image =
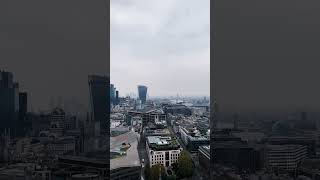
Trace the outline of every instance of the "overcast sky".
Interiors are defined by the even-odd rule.
[[[132,92],[137,94],[137,85],[142,84],[149,87],[148,92],[150,96],[159,96],[176,95],[176,94],[189,96],[198,95],[210,95],[210,0],[122,0],[111,0],[111,27],[110,31],[111,45],[111,60],[110,64],[111,82],[115,84],[121,95],[125,95]]]
[[[88,74],[95,74],[103,75],[108,74],[109,67],[106,42],[109,29],[105,18],[106,14],[105,1],[71,0],[56,0],[52,1],[34,0],[24,1],[26,0],[0,0],[0,70],[6,70],[14,73],[15,80],[19,82],[21,91],[26,91],[28,94],[28,103],[31,110],[47,109],[60,104],[68,106],[65,110],[75,111],[85,113],[88,109],[89,105],[88,100],[89,95],[88,86]]]

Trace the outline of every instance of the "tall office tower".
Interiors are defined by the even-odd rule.
[[[0,71],[0,88],[13,88],[13,74],[10,72]]]
[[[110,127],[109,119],[110,103],[110,95],[108,91],[109,89],[110,91],[110,81],[108,77],[95,75],[90,75],[88,78],[90,97],[91,116],[94,124],[94,130],[95,136],[100,136],[100,130],[101,132],[109,134],[109,125]]]
[[[4,72],[0,71],[0,132],[1,132],[6,128],[10,128],[12,129],[11,133],[15,133],[14,127],[18,127],[16,123],[18,118],[19,106],[19,88],[18,83],[14,83],[13,78],[13,74],[10,72]]]
[[[25,118],[28,111],[28,102],[27,93],[25,92],[20,92],[19,95],[19,119],[23,119]]]
[[[114,104],[115,95],[115,91],[114,84],[110,84],[110,100],[111,104]]]
[[[139,85],[138,87],[138,91],[139,99],[141,100],[142,104],[145,104],[146,103],[147,91],[147,87],[142,85]]]
[[[22,135],[20,136],[24,135],[25,131],[24,128],[27,126],[26,121],[28,109],[27,93],[25,92],[20,92],[19,95],[19,113],[18,128],[17,132],[19,136]]]
[[[119,103],[119,91],[116,91],[116,93],[115,104],[118,105]]]

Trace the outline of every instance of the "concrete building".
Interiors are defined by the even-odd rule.
[[[268,144],[275,145],[288,145],[286,144],[299,145],[306,146],[307,148],[307,156],[310,157],[314,157],[316,154],[316,139],[311,138],[307,136],[270,136],[272,137],[268,137],[267,140]]]
[[[266,158],[267,162],[267,166],[271,168],[275,168],[287,171],[293,171],[297,169],[299,163],[307,157],[307,148],[306,146],[298,145],[267,145]]]
[[[60,138],[54,141],[49,144],[48,143],[48,148],[51,153],[55,155],[60,155],[69,154],[74,155],[76,150],[76,142],[74,137],[63,137],[65,138]]]
[[[176,115],[181,114],[187,116],[191,116],[192,114],[192,109],[189,108],[185,105],[181,104],[173,104],[169,105],[166,105],[164,108],[165,113],[167,114],[171,113],[170,114]]]
[[[170,167],[173,163],[177,162],[181,152],[183,149],[180,145],[177,140],[172,138],[173,137],[165,136],[149,136],[148,138],[147,136],[146,148],[148,156],[149,161],[149,165],[152,166],[159,164],[161,164],[165,167]]]
[[[18,163],[16,164],[11,164],[5,167],[1,168],[0,169],[0,179],[7,180],[52,180],[51,171],[36,164],[32,163]]]
[[[188,150],[197,152],[200,145],[201,146],[208,145],[210,144],[210,140],[209,137],[206,137],[200,134],[198,130],[194,128],[187,128],[180,126],[179,130],[181,137],[182,140],[185,145],[186,146]]]
[[[155,123],[159,122],[166,121],[166,114],[160,109],[150,109],[148,110],[134,111],[130,111],[128,112],[128,116],[135,117],[133,116],[138,116],[142,117],[142,125],[145,126],[150,122]]]
[[[227,141],[223,140],[224,141],[217,141],[213,143],[210,145],[211,155],[211,161],[216,165],[221,165],[225,166],[234,167],[240,172],[243,170],[249,170],[253,172],[262,169],[264,166],[264,162],[263,148],[258,146],[252,147],[247,144],[247,143],[240,141],[230,141],[232,140]]]

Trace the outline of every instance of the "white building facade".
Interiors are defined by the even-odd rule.
[[[153,165],[161,164],[165,167],[169,167],[173,165],[172,164],[177,162],[181,152],[184,149],[179,146],[181,145],[176,145],[172,143],[171,137],[155,136],[148,136],[147,139],[146,147],[150,166],[155,166]]]

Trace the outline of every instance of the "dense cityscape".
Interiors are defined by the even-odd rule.
[[[0,114],[1,118],[0,165],[0,179],[41,179],[45,180],[58,179],[157,179],[177,179],[188,178],[192,179],[209,178],[209,151],[210,119],[209,97],[162,97],[150,98],[148,95],[149,87],[137,85],[137,97],[121,96],[113,84],[109,84],[109,80],[106,76],[89,75],[87,80],[90,99],[90,110],[84,119],[64,110],[62,105],[55,107],[46,112],[32,112],[28,110],[28,92],[19,92],[19,83],[15,81],[13,72],[1,71],[0,81],[1,109]]]
[[[219,112],[218,102],[213,102],[214,109],[211,125],[211,158],[211,178],[216,179],[248,179],[252,180],[265,179],[271,180],[304,179],[319,179],[319,165],[320,161],[319,152],[319,112],[301,110],[293,111],[291,109],[263,110],[236,112]]]
[[[29,101],[28,94],[33,92],[19,92],[19,83],[15,82],[14,74],[10,72],[0,71],[0,125],[1,129],[0,148],[0,179],[39,179],[43,180],[60,179],[81,179],[85,178],[94,179],[108,179],[110,163],[109,160],[109,134],[110,130],[108,122],[109,116],[109,77],[94,75],[89,75],[86,83],[88,84],[90,100],[90,109],[85,119],[76,116],[64,110],[63,107],[55,107],[46,112],[32,112],[28,111],[28,105]]]
[[[210,120],[210,97],[185,97],[181,96],[161,97],[151,97],[147,95],[153,89],[139,84],[136,88],[137,96],[122,96],[115,84],[111,84],[106,76],[89,75],[87,81],[90,99],[90,110],[85,118],[76,116],[60,107],[55,107],[46,112],[32,112],[28,110],[29,92],[20,92],[19,83],[15,81],[13,72],[1,71],[0,86],[0,115],[1,119],[0,158],[0,179],[104,179],[207,179],[211,178],[216,179],[247,179],[251,180],[266,179],[317,179],[320,174],[319,165],[320,161],[319,150],[319,113],[315,112],[301,111],[292,112],[288,111],[266,112],[220,112],[217,101],[213,103],[212,120]]]
[[[72,1],[15,1],[7,0],[0,3],[0,180],[320,180],[320,103],[316,98],[320,89],[318,82],[319,65],[314,65],[320,57],[318,48],[320,24],[319,17],[320,1],[237,1],[150,0]]]
[[[209,170],[208,168],[210,152],[209,148],[210,138],[210,119],[209,97],[179,97],[147,98],[148,87],[141,85],[137,86],[138,98],[126,97],[121,97],[112,83],[110,89],[111,99],[111,113],[110,117],[111,129],[110,128],[111,136],[110,148],[111,156],[111,179],[143,179],[177,179],[181,179],[185,178],[194,179],[209,179]]]

